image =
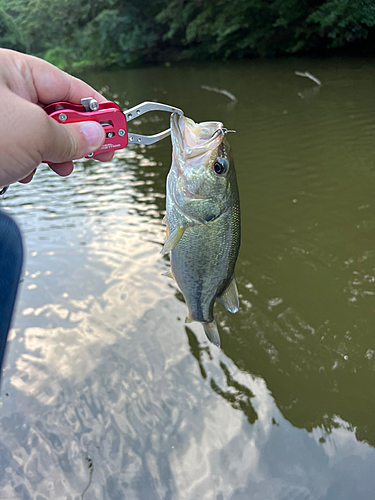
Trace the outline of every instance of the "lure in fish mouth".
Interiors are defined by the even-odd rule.
[[[229,312],[238,312],[239,303],[234,271],[240,245],[240,210],[238,189],[232,152],[226,137],[227,132],[222,123],[217,121],[197,123],[186,117],[174,113],[171,117],[172,157],[172,164],[167,180],[166,213],[167,238],[161,253],[170,252],[171,270],[166,274],[174,279],[182,292],[189,310],[186,321],[197,321],[202,323],[208,339],[216,345],[220,346],[220,337],[213,315],[214,304],[217,298]]]

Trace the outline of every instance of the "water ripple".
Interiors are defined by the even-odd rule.
[[[214,311],[221,331],[222,351],[208,344],[200,324],[183,325],[187,310],[173,282],[161,276],[168,263],[159,253],[166,231],[161,221],[165,211],[165,181],[171,154],[169,141],[146,148],[128,147],[104,165],[88,160],[76,162],[74,175],[62,180],[43,167],[30,185],[11,186],[2,205],[19,220],[26,242],[26,264],[2,382],[0,410],[0,498],[92,500],[154,499],[287,500],[366,500],[374,494],[375,439],[373,396],[375,365],[373,330],[375,268],[373,194],[374,173],[373,140],[375,125],[367,104],[372,97],[373,65],[359,61],[291,61],[248,61],[236,64],[156,68],[111,73],[111,87],[106,72],[88,76],[91,84],[116,97],[125,108],[149,97],[178,105],[197,121],[215,117],[238,132],[231,137],[241,190],[243,242],[236,272],[242,307],[237,315],[230,315],[218,305]],[[238,99],[237,106],[229,108],[210,93],[201,97],[201,83],[230,90]],[[146,116],[131,126],[140,133],[154,133],[167,125],[168,117]],[[293,74],[303,65],[324,82],[320,89]]]

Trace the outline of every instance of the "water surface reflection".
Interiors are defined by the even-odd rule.
[[[208,344],[200,325],[185,326],[186,307],[172,281],[161,276],[169,262],[159,254],[164,237],[165,180],[170,160],[170,145],[167,141],[149,148],[126,148],[109,163],[77,162],[74,175],[63,180],[42,169],[30,185],[13,187],[3,203],[19,222],[26,238],[27,261],[1,389],[0,442],[0,498],[41,499],[216,499],[223,500],[372,499],[374,489],[375,437],[373,400],[375,349],[373,330],[375,267],[373,182],[375,177],[373,146],[375,127],[368,105],[373,99],[374,64],[370,61],[310,61],[299,60],[149,69],[87,76],[91,84],[115,96],[123,106],[154,98],[180,107],[196,120],[217,119],[238,131],[231,138],[240,182],[244,235],[237,271],[242,310],[235,316],[226,314],[219,305],[215,314],[221,327],[222,351]],[[166,126],[166,118],[144,118],[131,126],[147,134]],[[322,88],[295,76],[294,71],[307,69],[323,81]],[[222,95],[201,89],[202,85],[227,89],[239,100],[233,105]]]

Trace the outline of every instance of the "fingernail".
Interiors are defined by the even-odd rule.
[[[81,130],[85,136],[86,139],[92,151],[94,151],[99,148],[102,144],[104,136],[104,132],[102,127],[99,123],[92,121],[86,122],[81,125]]]

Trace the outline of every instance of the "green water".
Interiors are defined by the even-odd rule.
[[[15,216],[23,231],[26,245],[25,272],[9,345],[1,391],[0,426],[0,498],[73,499],[97,499],[256,500],[369,499],[374,497],[375,439],[375,201],[375,65],[374,60],[315,59],[288,60],[153,68],[84,75],[87,81],[126,108],[148,99],[180,106],[194,121],[219,120],[237,133],[229,136],[235,157],[242,211],[242,244],[236,272],[240,298],[240,313],[231,316],[218,304],[215,313],[222,339],[221,351],[208,343],[200,324],[185,325],[186,307],[173,282],[162,276],[169,261],[159,253],[165,238],[165,180],[170,166],[171,146],[169,139],[148,148],[132,146],[119,153],[107,164],[85,161],[77,162],[74,174],[63,180],[41,168],[31,185],[11,187],[2,206]],[[138,133],[156,133],[168,124],[168,117],[157,113],[132,122],[128,128]],[[293,73],[307,70],[321,80],[322,86]],[[236,101],[201,86],[225,89],[236,97]]]

